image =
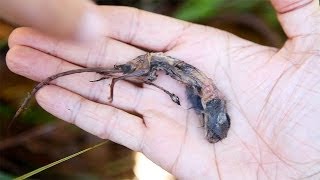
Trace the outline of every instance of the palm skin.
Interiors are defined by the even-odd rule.
[[[195,114],[186,99],[184,86],[161,73],[155,83],[178,95],[182,104],[178,106],[163,92],[148,85],[138,87],[127,82],[120,82],[116,84],[113,104],[108,102],[108,80],[94,83],[88,81],[96,79],[98,75],[88,73],[58,79],[38,92],[36,98],[40,105],[46,110],[56,116],[102,138],[111,140],[143,153],[154,162],[180,179],[254,179],[258,178],[273,179],[312,177],[319,176],[320,138],[320,124],[319,120],[320,110],[320,73],[319,52],[320,42],[319,29],[314,28],[319,33],[306,33],[302,30],[295,32],[283,24],[289,39],[281,49],[262,46],[239,38],[231,34],[212,28],[179,21],[169,18],[127,8],[111,7],[101,7],[100,10],[105,14],[107,31],[104,38],[90,47],[55,39],[29,28],[21,28],[14,31],[9,40],[10,50],[7,56],[8,67],[14,72],[35,80],[39,81],[50,75],[82,66],[86,67],[109,66],[126,62],[145,52],[135,46],[154,51],[162,51],[169,55],[184,61],[198,68],[210,77],[224,94],[228,104],[228,110],[231,117],[231,127],[227,138],[215,144],[208,143],[204,137],[204,132],[199,121],[200,117]],[[318,5],[310,14],[320,19]],[[302,8],[310,8],[318,4],[314,2],[306,5]],[[129,20],[124,14],[132,15]],[[156,36],[153,32],[161,30]]]

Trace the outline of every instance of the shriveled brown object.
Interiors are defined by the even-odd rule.
[[[44,86],[50,84],[51,81],[60,77],[83,72],[95,72],[104,76],[100,79],[96,80],[97,81],[108,78],[112,78],[110,97],[110,102],[112,102],[114,85],[119,80],[133,80],[155,86],[169,95],[172,100],[180,106],[179,98],[176,95],[157,85],[152,83],[157,77],[156,71],[163,70],[168,75],[172,78],[186,85],[187,91],[187,96],[189,100],[196,112],[202,115],[202,120],[205,130],[205,137],[209,142],[214,143],[219,141],[226,137],[230,126],[230,119],[226,109],[226,102],[224,99],[222,94],[208,77],[198,69],[193,66],[182,61],[166,55],[163,53],[147,53],[147,54],[139,56],[132,60],[122,65],[116,65],[112,68],[87,68],[72,70],[56,74],[49,77],[37,85],[25,99],[23,103],[19,108],[13,118],[14,121],[21,113],[35,93]]]

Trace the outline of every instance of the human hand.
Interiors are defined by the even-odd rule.
[[[70,0],[66,1],[62,0],[29,0],[25,1],[15,0],[2,0],[0,3],[0,18],[10,22],[16,25],[32,27],[57,38],[80,41],[85,41],[90,42],[101,36],[103,28],[104,29],[101,16],[95,8],[97,7],[89,0]]]
[[[152,51],[164,51],[168,55],[175,57],[195,66],[210,76],[229,101],[228,108],[231,119],[231,127],[227,138],[215,144],[208,143],[204,137],[204,131],[200,126],[199,119],[187,103],[183,85],[161,74],[155,83],[162,86],[179,96],[183,106],[178,106],[160,90],[148,85],[141,87],[122,81],[115,85],[113,104],[108,103],[109,90],[108,88],[109,80],[92,83],[88,82],[99,77],[95,74],[83,74],[65,77],[55,80],[53,85],[46,86],[37,93],[36,99],[44,109],[56,116],[104,139],[108,139],[145,154],[148,158],[180,179],[251,179],[255,178],[274,179],[301,178],[311,176],[319,176],[320,136],[319,108],[320,104],[320,76],[319,69],[320,15],[318,1],[300,1],[296,3],[274,0],[273,3],[288,39],[281,49],[258,45],[217,29],[193,24],[125,7],[101,7],[99,11],[104,12],[105,36],[90,49],[84,48],[77,44],[57,40],[29,28],[21,28],[14,31],[9,40],[10,50],[7,55],[7,63],[9,68],[16,73],[38,81],[56,73],[80,67],[110,67],[116,64],[124,63],[145,52],[138,47]]]

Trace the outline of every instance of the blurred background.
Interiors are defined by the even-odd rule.
[[[32,102],[27,111],[8,129],[10,120],[23,99],[36,83],[9,71],[6,65],[5,56],[8,50],[7,39],[14,27],[0,19],[0,179],[9,179],[26,173],[57,160],[97,144],[102,140],[72,125],[65,123],[42,110],[36,103]],[[264,0],[149,0],[95,0],[98,5],[115,5],[130,6],[181,19],[222,29],[260,44],[277,47],[281,47],[285,38],[269,1]],[[38,179],[158,179],[173,179],[175,178],[150,162],[142,155],[109,141],[105,145],[44,171],[31,178]]]

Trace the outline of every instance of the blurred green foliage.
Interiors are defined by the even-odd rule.
[[[225,14],[230,13],[234,14],[241,13],[241,14],[246,13],[250,13],[255,14],[259,16],[265,20],[268,24],[274,27],[279,27],[279,23],[278,23],[276,15],[269,1],[265,0],[186,0],[181,4],[173,15],[176,18],[184,20],[193,22],[197,22],[205,20],[221,14]]]
[[[0,103],[0,117],[4,118],[5,119],[10,119],[8,118],[12,117],[12,115],[14,112],[14,110],[9,106],[8,105],[1,102]]]
[[[16,111],[16,107],[14,107],[0,101],[0,118],[2,121],[0,124],[0,129],[4,130],[10,128],[9,130],[11,131],[14,125],[19,122],[19,123],[31,125],[36,125],[46,123],[53,122],[57,119],[54,116],[46,112],[40,107],[34,104],[35,105],[28,107],[27,111],[22,113],[20,117],[14,121],[10,120],[14,115]],[[13,123],[11,127],[9,127],[9,123],[10,124]]]
[[[5,40],[0,40],[0,49],[2,49],[6,47],[7,45],[7,41]]]
[[[35,124],[39,124],[52,122],[57,119],[52,115],[43,110],[42,108],[36,105],[31,107],[29,108],[31,109],[27,109],[25,113],[23,113],[21,117],[21,121],[25,123]],[[14,114],[15,112],[17,110],[14,110]],[[11,117],[14,115],[13,113]]]
[[[13,176],[12,176],[7,173],[0,171],[0,179],[3,180],[9,180],[13,179]]]
[[[218,10],[221,6],[223,4],[224,0],[186,0],[177,10],[174,14],[174,17],[184,20],[189,21],[196,21],[213,16],[217,14]]]

